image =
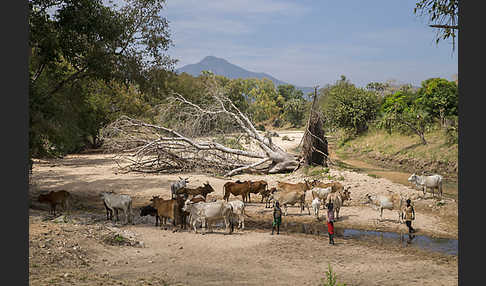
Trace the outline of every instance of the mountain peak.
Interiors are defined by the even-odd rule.
[[[213,56],[207,56],[201,60],[200,63],[209,62],[217,62],[230,63],[224,59]]]
[[[224,76],[230,79],[243,78],[241,79],[252,78],[259,78],[257,79],[267,78],[273,82],[276,86],[288,83],[279,80],[266,73],[260,72],[252,72],[231,63],[224,59],[213,56],[205,56],[199,63],[186,65],[176,70],[176,72],[180,73],[184,72],[196,77],[200,75],[203,70],[208,70],[214,73],[214,74]],[[298,89],[300,89],[306,94],[313,91],[313,89],[308,87],[295,87]]]

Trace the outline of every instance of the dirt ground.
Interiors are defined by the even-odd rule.
[[[252,202],[247,205],[246,211],[249,215],[245,222],[245,230],[228,235],[222,229],[203,235],[184,230],[175,232],[154,226],[154,217],[140,217],[138,208],[148,204],[152,195],[170,198],[170,184],[180,176],[189,177],[189,187],[197,187],[208,181],[216,191],[208,197],[223,198],[223,184],[230,180],[197,173],[167,175],[134,173],[120,174],[111,154],[82,154],[54,160],[36,160],[31,178],[29,229],[29,276],[31,285],[289,285],[320,285],[330,264],[337,276],[337,280],[348,285],[457,285],[458,273],[457,256],[450,256],[399,245],[337,237],[335,246],[328,245],[327,237],[300,233],[290,229],[298,223],[323,223],[323,209],[319,221],[305,210],[302,214],[297,206],[289,208],[289,215],[284,217],[280,235],[271,235],[271,209],[267,209],[260,202],[260,196],[252,196]],[[417,213],[414,227],[423,235],[458,239],[457,212],[457,201],[445,198],[441,204],[428,193],[425,198],[414,188],[350,171],[331,168],[329,174],[350,188],[352,200],[341,209],[340,218],[335,224],[337,228],[406,232],[406,226],[397,222],[398,214],[394,211],[384,210],[383,220],[379,221],[379,211],[363,203],[364,195],[392,192],[397,192],[413,199]],[[108,222],[98,193],[111,190],[132,196],[135,216],[135,225]],[[48,206],[37,202],[38,193],[61,189],[69,191],[73,197],[72,213],[59,223],[48,213]],[[299,182],[306,178],[300,171],[293,174],[259,175],[240,175],[232,177],[231,182],[237,179],[266,180],[272,188],[278,181]],[[275,143],[289,150],[299,145],[301,132],[279,133],[280,137],[273,138]],[[290,137],[294,141],[281,141],[282,135]]]

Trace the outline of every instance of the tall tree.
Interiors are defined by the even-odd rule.
[[[61,153],[72,152],[74,148],[67,148],[67,143],[82,135],[83,121],[87,118],[84,114],[92,111],[89,107],[88,82],[101,80],[107,83],[113,80],[121,81],[127,87],[131,84],[141,84],[151,79],[146,74],[151,68],[172,69],[174,62],[165,53],[171,44],[167,20],[160,15],[165,0],[125,0],[122,7],[105,5],[102,0],[29,0],[29,43],[31,50],[29,61],[29,109],[30,113],[29,142],[30,157],[46,155],[52,150],[57,150]],[[66,120],[66,113],[73,120]]]

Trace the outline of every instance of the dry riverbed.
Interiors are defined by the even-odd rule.
[[[36,160],[31,179],[29,229],[29,269],[31,285],[278,285],[319,285],[330,263],[340,282],[349,285],[457,285],[458,274],[457,257],[430,252],[397,244],[383,244],[371,241],[337,238],[335,246],[329,246],[326,236],[293,233],[285,224],[319,222],[305,210],[302,215],[297,207],[289,207],[289,216],[285,217],[280,236],[270,236],[271,209],[265,209],[258,196],[252,196],[252,202],[247,207],[248,216],[245,230],[226,235],[223,228],[207,235],[195,234],[186,230],[175,232],[155,227],[153,217],[139,217],[136,209],[135,225],[123,225],[107,222],[103,205],[98,195],[102,191],[112,190],[133,196],[135,209],[148,204],[152,195],[170,198],[170,184],[180,176],[189,177],[189,187],[196,187],[207,181],[217,190],[209,197],[222,198],[223,184],[229,180],[198,173],[166,175],[131,173],[120,174],[111,154],[69,155],[61,160]],[[351,188],[351,200],[341,210],[341,217],[335,227],[402,232],[407,228],[397,222],[396,211],[384,210],[384,219],[380,222],[378,211],[363,203],[364,194],[398,192],[413,199],[416,207],[417,218],[414,224],[421,235],[458,238],[457,215],[457,201],[445,198],[441,203],[428,194],[425,198],[411,186],[397,184],[387,180],[331,167],[329,174]],[[39,203],[35,200],[40,192],[64,189],[74,195],[73,213],[57,222],[47,214],[48,206]],[[263,175],[237,175],[230,180],[265,179],[272,188],[279,181],[300,182],[306,177],[300,171],[293,174]],[[284,133],[294,141],[281,141],[282,136],[274,138],[274,142],[289,150],[299,144],[301,132]]]

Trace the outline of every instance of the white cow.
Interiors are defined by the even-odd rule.
[[[308,209],[308,213],[310,216],[310,210],[308,205],[305,201],[304,196],[305,198],[305,192],[296,191],[282,192],[284,191],[279,191],[274,193],[273,193],[270,198],[274,201],[279,201],[280,205],[284,207],[284,215],[287,216],[288,214],[288,205],[294,205],[298,202],[300,209],[300,213],[302,213],[304,206]]]
[[[227,230],[230,234],[232,231],[227,229],[230,225],[230,221],[233,211],[232,205],[222,200],[219,200],[215,202],[201,202],[193,204],[187,199],[183,208],[183,211],[189,212],[189,223],[193,228],[196,233],[196,223],[200,221],[204,229],[210,228],[208,230],[213,231],[211,226],[215,221],[224,220],[226,232]],[[205,230],[203,230],[203,234],[205,234]]]
[[[125,224],[128,224],[129,218],[134,225],[133,217],[132,208],[132,198],[128,195],[122,194],[118,194],[111,192],[101,192],[100,195],[103,201],[105,206],[112,214],[115,213],[116,219],[118,221],[118,210],[123,210],[125,217]]]
[[[323,206],[323,210],[325,206],[325,201],[327,198],[328,194],[330,194],[332,190],[332,188],[331,186],[326,188],[315,187],[311,189],[311,191],[313,199],[318,198]]]
[[[232,206],[233,213],[238,219],[238,228],[243,230],[244,228],[244,218],[246,214],[245,213],[245,204],[240,200],[235,200],[227,202]]]
[[[437,188],[441,198],[442,196],[442,181],[443,177],[441,175],[435,174],[430,176],[426,176],[416,175],[414,172],[408,179],[409,182],[413,183],[418,186],[422,187],[423,193],[425,195],[427,188],[431,188],[433,196],[435,196],[434,191],[435,188]]]
[[[170,185],[171,189],[171,198],[174,199],[178,190],[179,190],[186,187],[189,182],[188,178],[183,178],[179,177],[180,180],[176,182],[174,182]]]
[[[368,201],[367,203],[370,203],[377,206],[380,210],[380,221],[382,218],[384,208],[385,209],[392,210],[396,210],[398,213],[399,223],[403,222],[402,221],[401,216],[402,209],[405,205],[405,201],[403,197],[399,194],[378,195],[374,195],[366,194],[365,197]]]
[[[311,205],[313,209],[314,213],[315,214],[317,219],[319,219],[319,213],[320,203],[320,199],[317,197],[312,201]]]

